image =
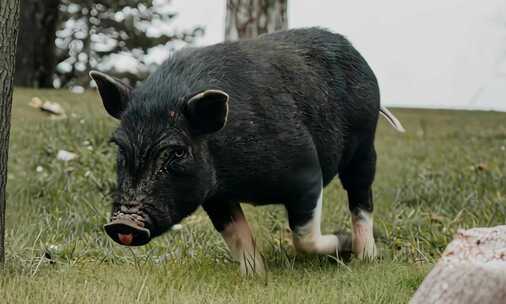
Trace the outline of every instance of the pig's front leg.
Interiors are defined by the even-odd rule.
[[[203,206],[211,220],[216,230],[220,232],[231,252],[233,258],[240,262],[240,269],[243,274],[248,274],[263,273],[265,270],[261,255],[257,247],[249,225],[239,204],[235,203],[230,204],[208,203]]]

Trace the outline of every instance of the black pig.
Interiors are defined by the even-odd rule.
[[[215,227],[222,234],[234,257],[240,260],[242,272],[263,271],[264,266],[239,202],[249,202],[255,204],[283,204],[287,211],[296,249],[303,252],[330,254],[350,250],[359,258],[374,258],[376,254],[372,220],[373,202],[371,188],[374,179],[376,158],[374,138],[380,111],[396,129],[403,131],[401,124],[386,108],[380,107],[379,89],[374,73],[359,53],[343,36],[318,28],[292,30],[263,35],[255,39],[223,43],[201,48],[187,48],[177,52],[146,80],[135,89],[110,76],[94,71],[89,74],[95,81],[107,112],[121,122],[111,140],[118,145],[117,166],[118,194],[113,204],[111,222],[104,227],[110,238],[123,245],[142,245],[166,231],[201,206],[206,211]],[[322,203],[322,190],[337,174],[348,194],[353,226],[351,240],[346,235],[322,234],[320,230]]]

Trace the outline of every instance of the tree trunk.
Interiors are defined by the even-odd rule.
[[[454,240],[449,244],[438,263],[425,279],[411,300],[410,304],[428,303],[435,304],[439,303],[450,304],[464,303],[469,304],[501,304],[506,303],[506,226],[499,226],[492,228],[476,228],[458,232]]]
[[[56,65],[55,42],[57,24],[58,20],[60,0],[22,0],[21,9],[20,30],[18,40],[18,51],[16,57],[16,70],[14,84],[18,86],[46,88],[53,88],[53,78]]]
[[[228,41],[242,39],[253,38],[261,34],[288,29],[287,10],[287,0],[227,0],[227,4],[225,38]]]
[[[10,119],[12,99],[13,77],[18,29],[19,7],[19,0],[1,0],[0,3],[0,265],[4,264],[5,209],[5,205],[7,174],[7,165],[10,127]]]

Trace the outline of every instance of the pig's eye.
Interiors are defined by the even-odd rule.
[[[183,159],[186,158],[187,154],[187,150],[183,147],[176,147],[178,146],[167,149],[163,152],[162,157],[163,161],[168,163],[171,164],[175,161],[178,161]]]
[[[174,154],[175,158],[180,159],[184,158],[186,155],[186,150],[183,148],[175,148],[173,151],[173,156]]]
[[[171,147],[173,148],[166,149],[163,153],[160,159],[160,165],[159,173],[167,173],[170,171],[179,170],[182,161],[187,157],[188,153],[187,149],[183,147]]]

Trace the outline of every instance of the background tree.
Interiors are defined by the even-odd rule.
[[[39,87],[59,87],[88,86],[90,82],[88,75],[89,69],[98,69],[129,80],[133,82],[146,76],[154,67],[151,56],[146,56],[156,48],[166,47],[166,54],[170,53],[170,47],[174,48],[183,44],[193,42],[196,37],[203,34],[203,29],[197,26],[191,29],[176,32],[169,25],[178,15],[170,9],[170,0],[21,0],[21,27],[16,64],[15,84],[20,86]],[[121,69],[116,59],[118,55],[128,59]]]
[[[16,70],[14,84],[18,86],[46,88],[52,88],[56,63],[55,44],[55,35],[58,22],[60,0],[22,0],[21,5],[20,28],[17,45],[19,50],[16,55]]]
[[[146,56],[153,47],[168,45],[166,44],[173,42],[189,43],[204,32],[202,28],[196,27],[188,31],[178,32],[167,29],[167,25],[175,18],[177,14],[167,10],[168,1],[138,0],[61,0],[60,12],[62,21],[56,35],[57,54],[59,63],[57,71],[60,86],[89,85],[88,71],[92,69],[98,69],[133,81],[144,78],[152,68],[146,60]],[[128,69],[118,70],[112,59],[119,54],[129,57],[135,66]]]
[[[264,33],[268,33],[281,30],[285,30],[288,28],[287,9],[287,0],[227,0],[227,4],[225,38],[226,41],[249,38],[252,38]]]
[[[10,129],[10,121],[12,98],[13,79],[18,28],[19,8],[19,0],[2,0],[0,3],[0,264],[3,264],[4,260],[5,212],[5,206],[7,174],[7,165]]]

